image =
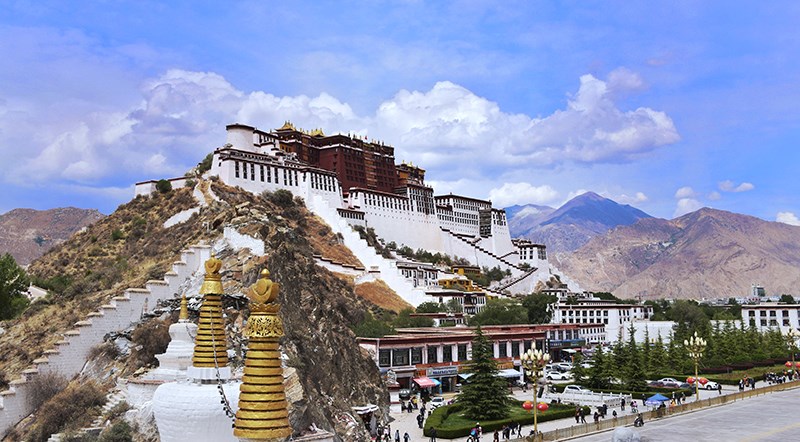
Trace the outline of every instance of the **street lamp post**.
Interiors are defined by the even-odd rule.
[[[795,360],[795,354],[796,352],[798,339],[800,339],[800,332],[792,327],[783,335],[788,345],[789,349],[791,353],[792,360],[791,375],[792,380],[794,380],[795,376],[796,365]]]
[[[699,391],[698,368],[699,361],[707,344],[707,341],[701,337],[700,338],[696,332],[688,340],[684,340],[684,345],[688,351],[690,356],[694,361],[695,374],[694,381],[696,400],[699,400]]]
[[[534,432],[535,438],[538,438],[538,419],[537,415],[538,403],[538,383],[537,383],[540,371],[546,365],[550,358],[549,354],[538,349],[530,349],[521,355],[521,364],[527,372],[529,377],[532,379],[533,386],[534,404],[533,410],[534,414]]]

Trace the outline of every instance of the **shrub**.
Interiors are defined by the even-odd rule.
[[[289,191],[284,189],[280,189],[273,192],[264,192],[262,196],[272,203],[280,207],[284,208],[288,208],[294,206],[294,199],[292,193]]]
[[[121,230],[119,229],[114,229],[111,236],[112,238],[112,240],[116,241],[120,240],[124,238],[124,236]]]
[[[67,385],[67,380],[62,376],[52,373],[44,373],[34,377],[29,384],[28,404],[32,409],[36,409],[49,400],[59,392],[63,390]]]
[[[98,442],[132,442],[133,440],[131,427],[125,420],[119,420],[103,432],[98,439]]]
[[[160,179],[156,184],[156,190],[160,193],[164,194],[168,193],[172,190],[172,186],[171,182],[165,179]]]
[[[165,321],[154,319],[141,324],[135,329],[131,335],[133,346],[131,357],[136,368],[154,364],[158,361],[154,355],[164,353],[170,341],[170,337],[168,332],[169,326],[169,321]]]
[[[200,163],[198,163],[196,170],[197,170],[197,174],[200,175],[207,171],[211,169],[212,165],[213,157],[213,153],[209,153]]]
[[[36,423],[27,439],[36,442],[45,442],[51,434],[63,431],[71,426],[74,430],[88,423],[91,419],[91,413],[86,413],[88,409],[101,406],[105,401],[105,395],[94,381],[79,380],[71,384],[42,405],[37,414]]]

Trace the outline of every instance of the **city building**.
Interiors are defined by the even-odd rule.
[[[742,305],[741,310],[742,320],[745,325],[751,325],[756,327],[762,332],[772,328],[777,328],[784,332],[788,331],[790,328],[800,330],[800,304],[763,303],[756,305]]]
[[[632,323],[649,321],[653,313],[652,307],[648,305],[620,303],[616,301],[599,299],[582,294],[574,296],[559,296],[558,300],[549,306],[551,314],[551,322],[557,324],[604,324],[605,337],[600,342],[615,342],[621,336],[625,336],[625,330]]]
[[[397,334],[378,338],[358,338],[359,344],[369,352],[378,367],[383,371],[391,370],[401,388],[411,388],[424,389],[432,386],[445,392],[455,390],[456,384],[460,383],[459,375],[466,373],[471,359],[474,329],[466,327],[450,327],[446,328],[426,328],[398,329]],[[563,360],[581,349],[586,343],[586,336],[603,325],[590,325],[540,324],[536,325],[519,325],[485,326],[481,328],[483,333],[492,344],[495,359],[501,375],[510,379],[522,379],[520,355],[529,349],[534,348],[550,352],[554,360]]]

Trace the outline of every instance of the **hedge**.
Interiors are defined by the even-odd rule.
[[[431,428],[436,427],[438,437],[445,439],[452,439],[467,436],[473,427],[473,425],[454,427],[448,427],[444,424],[451,414],[463,412],[464,405],[457,402],[455,404],[439,407],[431,412],[424,425],[423,436],[430,437]],[[526,425],[533,425],[534,417],[532,412],[524,415],[514,415],[500,420],[486,421],[481,421],[481,425],[485,434],[502,429],[504,425],[516,422]],[[573,417],[575,412],[575,407],[564,404],[551,404],[549,409],[544,412],[538,412],[538,423],[554,420]],[[521,408],[523,402],[513,401],[512,408]],[[591,414],[590,406],[583,407],[587,416]]]

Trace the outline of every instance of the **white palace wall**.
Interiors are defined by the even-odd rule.
[[[108,333],[126,329],[140,320],[143,314],[154,309],[161,300],[172,298],[179,293],[182,283],[196,273],[204,273],[202,263],[210,257],[210,246],[194,245],[181,253],[181,260],[174,263],[171,271],[166,273],[164,280],[152,280],[147,282],[144,288],[129,288],[96,311],[89,314],[85,319],[74,324],[75,328],[63,334],[64,338],[55,344],[55,348],[46,350],[41,357],[35,360],[33,367],[23,371],[21,378],[11,382],[9,389],[0,393],[0,437],[5,436],[10,429],[33,411],[29,405],[30,384],[39,374],[52,373],[70,379],[81,372],[93,347],[101,343]]]

